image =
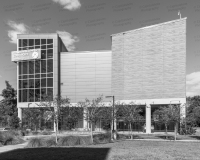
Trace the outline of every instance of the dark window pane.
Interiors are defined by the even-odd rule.
[[[29,74],[34,74],[34,61],[29,61]]]
[[[47,58],[53,58],[53,49],[48,49],[47,52]]]
[[[19,48],[19,50],[22,50],[22,48]]]
[[[23,76],[19,75],[19,79],[22,79]]]
[[[51,98],[49,99],[53,100],[53,88],[47,88],[47,95]]]
[[[22,67],[23,63],[21,62],[19,62],[19,75],[23,74],[22,73]]]
[[[29,89],[29,102],[34,102],[34,89]]]
[[[52,49],[53,48],[53,44],[49,45],[47,45],[47,49]]]
[[[40,39],[35,39],[35,45],[40,45]]]
[[[40,79],[35,79],[35,88],[40,88]]]
[[[47,77],[53,77],[53,73],[49,73],[48,75],[47,73]]]
[[[46,94],[46,88],[42,88],[41,91],[41,97],[42,101],[47,95]]]
[[[41,101],[40,100],[40,89],[35,89],[35,102]]]
[[[47,75],[45,74],[41,74],[41,77],[47,77]]]
[[[22,39],[23,47],[27,47],[28,45],[28,40],[26,39]]]
[[[23,74],[28,74],[28,66],[27,63],[29,62],[23,62]]]
[[[41,50],[41,59],[46,59],[46,50]]]
[[[34,75],[29,75],[29,78],[34,78]]]
[[[23,90],[23,102],[27,102],[27,90],[25,90],[27,89]]]
[[[46,73],[46,60],[41,60],[41,67],[42,73]]]
[[[29,39],[29,46],[34,46],[34,39]]]
[[[48,78],[47,81],[47,87],[53,87],[53,78]]]
[[[40,46],[35,46],[35,49],[40,49]]]
[[[22,80],[22,88],[28,88],[28,80]]]
[[[46,78],[42,78],[44,79],[41,79],[41,87],[46,87]]]
[[[40,61],[35,61],[35,73],[40,73]]]
[[[35,77],[36,78],[40,78],[40,74],[36,74]]]
[[[29,88],[34,88],[34,79],[29,79]]]
[[[41,45],[42,45],[46,44],[46,39],[41,39]]]
[[[27,102],[29,102],[29,89],[27,89]]]
[[[19,41],[18,47],[22,47],[22,40],[20,38]]]
[[[34,49],[34,46],[30,47],[27,48],[29,49]]]
[[[23,88],[22,87],[22,80],[19,80],[19,89]]]
[[[28,75],[22,75],[24,76],[21,78],[26,79],[28,78]]]
[[[22,90],[19,90],[18,100],[19,98],[19,100],[17,101],[22,102]]]
[[[53,39],[47,39],[47,44],[52,44],[53,43]]]
[[[53,72],[53,59],[49,59],[48,61],[47,59],[47,72]]]
[[[46,45],[42,45],[41,48],[42,49],[46,49]]]

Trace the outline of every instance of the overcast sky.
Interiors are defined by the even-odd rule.
[[[5,86],[5,80],[8,80],[12,86],[16,88],[16,64],[11,62],[11,51],[16,51],[16,35],[22,33],[57,33],[61,34],[66,45],[69,50],[81,51],[104,50],[111,50],[111,40],[110,35],[116,33],[164,22],[179,19],[178,12],[180,9],[181,13],[181,17],[187,17],[187,62],[186,66],[187,86],[187,96],[190,96],[200,94],[200,0],[33,0],[1,0],[0,11],[0,88],[0,92]]]

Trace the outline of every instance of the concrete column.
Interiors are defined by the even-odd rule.
[[[149,134],[151,133],[151,105],[150,104],[146,104],[146,133]]]
[[[85,107],[83,110],[83,129],[86,129],[87,131],[88,127],[88,122],[85,118],[87,113],[87,109]]]
[[[22,108],[18,108],[18,116],[21,121],[22,124]]]

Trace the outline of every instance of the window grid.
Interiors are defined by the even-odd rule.
[[[40,101],[38,100],[42,98],[42,93],[46,94],[53,93],[53,39],[19,39],[19,50],[34,49],[41,49],[41,53],[45,53],[45,56],[39,60],[23,61],[19,62],[19,70],[20,68],[18,79],[19,77],[19,82],[18,86],[19,90],[19,102],[35,102]],[[29,75],[30,69],[30,63],[33,63],[33,73]],[[45,66],[44,69],[45,73],[43,73],[42,62],[45,62]],[[27,98],[31,96],[33,96],[29,99]],[[39,67],[39,70],[37,70],[37,67]],[[41,87],[43,86],[45,81],[45,86]],[[23,74],[23,73],[27,73],[28,74]],[[33,84],[28,84],[31,83]]]

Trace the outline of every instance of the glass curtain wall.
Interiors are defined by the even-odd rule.
[[[20,61],[19,64],[19,73],[18,77],[19,81],[18,84],[19,92],[18,96],[19,102],[39,102],[41,98],[42,99],[44,95],[53,95],[53,39],[19,39],[19,43],[18,48],[20,50],[41,49],[41,60]]]

